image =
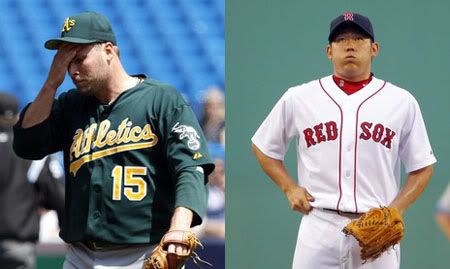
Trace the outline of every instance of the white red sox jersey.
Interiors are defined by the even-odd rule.
[[[401,161],[408,173],[427,166],[436,162],[427,134],[425,126],[418,103],[410,93],[392,84],[373,77],[369,84],[354,94],[348,95],[337,86],[330,76],[291,88],[280,99],[254,135],[252,141],[264,154],[274,159],[283,160],[291,139],[296,138],[299,185],[305,187],[316,200],[310,204],[314,207],[332,209],[345,212],[363,213],[374,207],[385,206],[391,203],[399,191]]]

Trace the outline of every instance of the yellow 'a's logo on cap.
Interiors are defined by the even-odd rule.
[[[75,25],[75,21],[74,19],[66,18],[64,22],[63,29],[62,27],[61,32],[67,32]]]

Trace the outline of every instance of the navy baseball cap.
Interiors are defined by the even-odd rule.
[[[110,42],[116,45],[116,38],[112,30],[112,27],[108,19],[104,16],[98,13],[92,12],[83,12],[66,18],[63,25],[60,38],[51,39],[45,42],[45,48],[52,50],[58,49],[60,45],[64,42],[80,44],[87,44],[103,42]]]
[[[330,31],[328,41],[331,42],[338,32],[343,27],[341,26],[350,25],[355,26],[361,30],[370,37],[373,42],[374,38],[374,34],[372,25],[369,18],[357,13],[350,12],[346,12],[341,15],[335,18],[330,24]]]

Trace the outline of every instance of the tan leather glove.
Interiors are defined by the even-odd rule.
[[[199,246],[203,248],[203,246],[195,234],[189,231],[173,230],[175,231],[170,231],[164,235],[158,246],[154,249],[150,257],[145,260],[143,265],[143,269],[179,269],[184,266],[188,259],[192,258],[194,263],[197,264],[200,262],[213,266],[211,264],[199,258],[199,256],[193,251]],[[180,255],[173,253],[168,253],[167,250],[168,245],[173,243],[182,245],[186,246],[188,250],[186,254]]]
[[[361,248],[361,258],[364,262],[375,259],[381,255],[386,250],[390,247],[400,242],[404,234],[404,223],[401,214],[395,209],[387,207],[383,207],[379,208],[374,208],[360,217],[360,218],[352,221],[342,230],[345,234],[354,236],[358,241]]]

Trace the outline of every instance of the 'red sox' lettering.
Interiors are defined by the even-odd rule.
[[[361,125],[362,132],[359,137],[361,138],[359,139],[369,140],[371,137],[374,142],[380,143],[386,147],[390,149],[391,148],[392,140],[396,134],[395,132],[379,123],[374,126],[373,125],[373,123],[367,122],[362,122]]]
[[[303,132],[307,148],[323,142],[335,140],[338,136],[338,130],[336,122],[330,121],[331,122],[317,124],[311,128],[306,128]],[[359,137],[360,139],[367,140],[371,139],[375,142],[383,145],[387,148],[391,149],[392,141],[396,133],[392,130],[386,127],[379,123],[374,125],[373,123],[367,122],[363,122],[360,126],[362,131]]]
[[[324,124],[322,123],[316,125],[312,128],[307,128],[303,131],[305,138],[306,143],[308,148],[311,146],[321,142],[334,140],[336,139],[338,135],[338,131],[336,122],[332,121],[331,121]],[[324,128],[325,126],[325,130],[323,130]]]

